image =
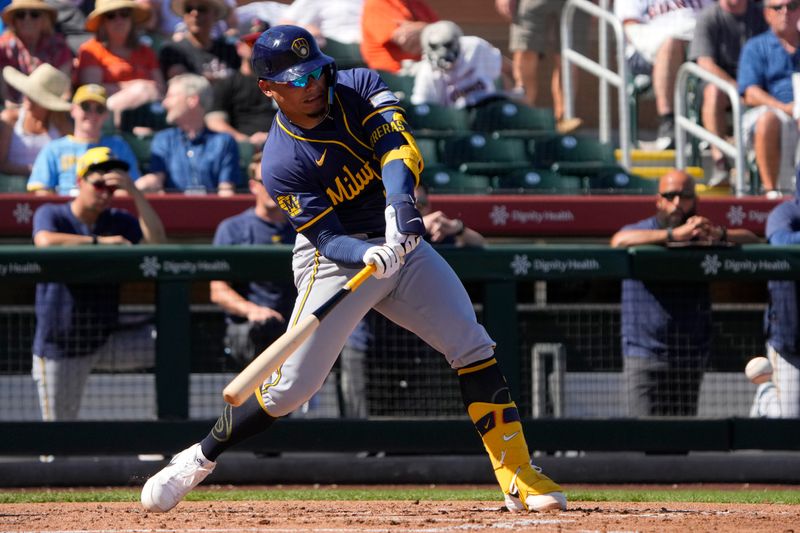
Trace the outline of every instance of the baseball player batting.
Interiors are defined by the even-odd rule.
[[[211,432],[200,442],[174,456],[171,463],[147,481],[140,497],[146,510],[167,512],[214,470],[218,456],[233,445],[268,428],[274,421],[298,408],[320,389],[351,331],[368,310],[374,309],[411,331],[443,354],[458,376],[465,407],[483,441],[510,511],[566,510],[566,498],[561,488],[532,465],[516,406],[494,356],[495,344],[477,321],[469,297],[453,270],[421,237],[425,230],[412,193],[424,164],[397,98],[374,71],[360,68],[338,72],[333,59],[321,53],[311,33],[296,26],[275,26],[262,34],[253,47],[252,66],[263,94],[274,99],[280,109],[271,127],[263,152],[262,173],[266,188],[298,231],[292,265],[298,294],[290,322],[295,325],[334,294],[365,265],[374,264],[376,272],[324,319],[306,341],[239,407],[227,405]]]

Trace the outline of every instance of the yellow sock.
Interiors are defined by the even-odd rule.
[[[503,493],[518,497],[527,510],[526,498],[530,495],[545,494],[562,490],[560,486],[549,478],[532,467],[530,463],[530,456],[515,403],[499,404],[476,402],[469,404],[468,413],[480,435],[493,466],[496,477]]]

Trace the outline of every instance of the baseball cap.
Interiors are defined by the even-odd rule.
[[[72,104],[80,104],[89,101],[93,101],[105,106],[107,99],[107,94],[105,89],[103,86],[96,84],[87,84],[79,87],[75,92],[72,99]]]
[[[85,177],[89,172],[94,171],[106,172],[111,170],[118,169],[127,171],[130,167],[128,163],[116,157],[109,147],[102,146],[89,149],[78,160],[76,164],[76,173],[79,178]]]

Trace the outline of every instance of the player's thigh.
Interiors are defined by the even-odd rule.
[[[307,401],[322,385],[350,334],[368,310],[393,290],[396,278],[380,279],[369,277],[358,289],[341,301],[321,322],[314,332],[287,360],[278,371],[265,381],[261,389],[262,397],[269,413],[274,416],[286,415]],[[299,294],[291,320],[292,325],[310,314],[337,292],[359,270],[342,268],[319,256],[313,276],[303,277],[303,282],[298,285]]]
[[[379,302],[374,308],[392,321],[414,333],[446,357],[452,368],[459,368],[492,356],[494,352],[494,342],[477,320],[469,296],[455,273],[439,254],[426,242],[422,242],[407,260],[399,275],[399,284],[389,297]]]

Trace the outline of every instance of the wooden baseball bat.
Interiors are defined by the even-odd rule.
[[[375,266],[371,264],[366,266],[354,276],[337,292],[310,314],[290,328],[258,356],[224,388],[223,395],[225,402],[234,406],[238,406],[245,402],[248,398],[262,382],[281,366],[318,327],[321,320],[349,294],[355,291],[375,270]]]

